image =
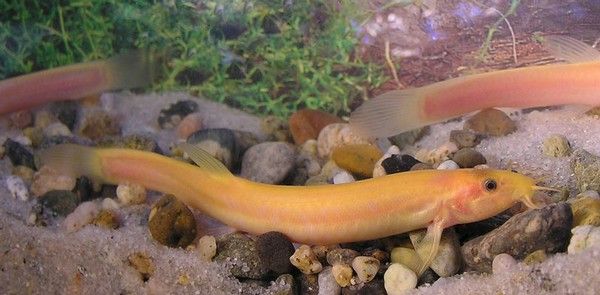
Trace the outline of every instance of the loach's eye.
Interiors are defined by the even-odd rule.
[[[486,179],[483,184],[485,189],[489,192],[496,190],[497,186],[497,184],[495,180],[491,179]]]

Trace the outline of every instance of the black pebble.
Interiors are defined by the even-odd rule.
[[[420,162],[413,157],[409,155],[399,155],[395,154],[387,158],[382,161],[382,166],[386,172],[386,174],[390,174],[408,171],[416,164]]]
[[[295,249],[291,241],[283,234],[279,232],[271,231],[273,232],[268,232],[259,236],[256,242],[258,252],[260,258],[268,269],[279,275],[292,272],[293,268],[289,259],[294,253]]]
[[[161,110],[158,119],[159,126],[162,128],[173,128],[177,123],[173,121],[173,117],[177,116],[182,119],[189,114],[196,112],[198,108],[198,104],[191,100],[183,100],[175,103],[171,105],[165,109]]]
[[[3,145],[6,154],[9,158],[13,166],[19,166],[19,165],[28,167],[34,170],[36,170],[34,158],[33,154],[21,144],[8,138]]]
[[[80,201],[79,197],[74,193],[70,191],[64,190],[53,190],[46,193],[39,198],[39,202],[46,208],[47,208],[55,214],[61,216],[65,216],[74,211],[77,206],[79,205]]]
[[[52,107],[52,111],[56,116],[59,121],[67,126],[72,131],[78,118],[78,108],[79,104],[73,101],[63,101],[54,103]]]
[[[80,176],[82,177],[77,178],[75,187],[73,191],[79,198],[82,202],[88,201],[92,199],[93,199],[93,185],[90,179],[84,176]]]

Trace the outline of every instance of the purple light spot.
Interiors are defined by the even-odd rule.
[[[431,40],[436,41],[441,39],[445,37],[443,33],[438,30],[438,26],[437,22],[433,19],[431,18],[427,18],[424,23],[423,26],[424,31],[428,34]]]
[[[582,19],[586,16],[587,12],[588,11],[579,4],[575,3],[570,3],[568,6],[568,11],[575,19],[580,20]]]
[[[461,2],[457,6],[454,12],[454,13],[462,23],[464,25],[472,25],[474,20],[474,18],[479,17],[483,12],[481,8],[473,4]]]

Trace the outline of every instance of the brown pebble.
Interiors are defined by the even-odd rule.
[[[130,266],[134,268],[140,274],[140,278],[145,282],[149,280],[150,277],[154,274],[155,268],[154,264],[153,259],[146,254],[142,252],[136,252],[128,256],[128,261]]]
[[[331,155],[332,160],[341,168],[361,178],[371,178],[376,163],[383,155],[379,148],[370,144],[352,144],[338,147],[334,149]]]
[[[464,129],[468,130],[472,130],[478,133],[494,136],[503,136],[513,132],[516,130],[516,123],[503,112],[497,109],[491,108],[489,109],[485,109],[479,112],[465,122]]]
[[[318,136],[321,130],[326,126],[333,123],[342,123],[343,121],[339,118],[331,114],[316,110],[308,109],[303,109],[292,114],[288,121],[290,131],[295,144],[300,145],[310,139],[317,139]]]
[[[485,164],[488,162],[483,155],[479,152],[471,148],[464,148],[459,150],[452,156],[452,160],[457,163],[460,168],[472,168],[478,165]]]
[[[105,112],[101,111],[97,111],[87,117],[83,123],[81,130],[81,134],[93,140],[98,140],[106,136],[116,135],[120,134],[120,127],[118,122],[109,114]]]
[[[117,229],[119,226],[119,221],[117,216],[115,212],[111,210],[103,210],[92,220],[92,224],[101,227],[108,229]]]
[[[173,195],[165,195],[153,206],[150,213],[148,225],[152,237],[160,243],[170,247],[179,247],[184,248],[190,244],[196,238],[196,222],[193,214],[190,209]]]
[[[451,130],[449,140],[457,145],[458,148],[474,147],[480,142],[480,138],[474,133],[470,131],[466,130]]]
[[[21,111],[17,111],[10,114],[9,117],[10,123],[17,128],[20,129],[31,126],[33,123],[33,117],[32,113],[28,110],[25,110]]]
[[[203,125],[203,118],[200,113],[195,112],[187,115],[181,121],[177,126],[176,131],[178,139],[186,139],[192,134],[202,129]]]

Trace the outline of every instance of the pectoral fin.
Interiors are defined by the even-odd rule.
[[[559,58],[572,63],[595,61],[600,60],[600,52],[589,45],[576,39],[565,36],[552,35],[548,36],[545,36],[542,43],[545,49],[551,53],[554,57]]]
[[[437,254],[439,247],[444,227],[444,219],[435,219],[433,223],[428,226],[427,231],[425,235],[422,239],[418,240],[413,240],[411,239],[418,255],[420,256],[423,263],[419,268],[417,275],[419,276],[430,266]]]

